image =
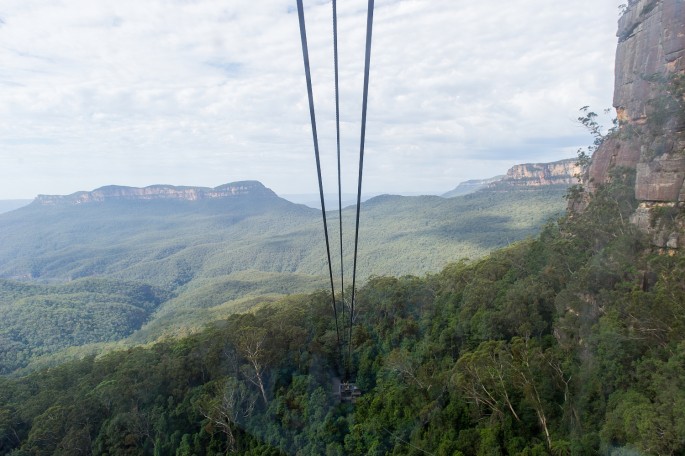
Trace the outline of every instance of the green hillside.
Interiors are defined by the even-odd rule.
[[[546,221],[560,215],[566,206],[563,196],[567,188],[563,186],[532,189],[521,188],[504,191],[482,191],[467,195],[448,199],[435,196],[407,197],[395,196],[381,196],[370,200],[363,206],[360,233],[360,266],[364,275],[398,275],[436,272],[456,258],[479,258],[492,250],[535,235]],[[352,217],[351,209],[345,215]]]
[[[130,201],[69,205],[47,206],[33,204],[25,208],[0,216],[0,234],[4,242],[0,246],[0,275],[7,278],[61,280],[100,275],[142,281],[161,286],[174,287],[187,283],[198,273],[207,256],[225,254],[226,274],[243,263],[258,247],[246,252],[251,246],[267,246],[281,231],[290,232],[314,218],[315,210],[292,204],[278,198],[237,198],[211,201]],[[275,265],[271,268],[278,270],[287,269],[274,257]]]
[[[2,318],[0,325],[0,374],[5,374],[25,365],[34,358],[70,347],[122,339],[141,327],[163,301],[169,298],[168,292],[149,286],[102,279],[83,279],[78,281],[57,285],[39,285],[0,280],[0,314]]]

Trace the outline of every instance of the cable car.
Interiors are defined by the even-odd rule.
[[[361,389],[356,386],[356,384],[346,381],[342,382],[338,379],[334,379],[334,383],[333,387],[335,396],[339,403],[348,403],[352,404],[356,403],[357,399],[363,395]]]

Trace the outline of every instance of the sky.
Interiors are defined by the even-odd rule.
[[[37,194],[67,194],[108,185],[144,186],[161,184],[213,187],[241,180],[258,180],[281,195],[316,193],[318,188],[295,0],[1,0],[0,5],[0,199],[34,198]],[[363,188],[366,193],[438,193],[448,191],[464,180],[502,175],[512,164],[553,161],[573,156],[592,140],[576,120],[581,106],[590,105],[596,112],[611,107],[619,0],[375,0],[374,24]],[[338,1],[343,193],[355,193],[358,161],[367,1],[361,0]],[[331,2],[321,0],[304,0],[326,193],[337,190]]]

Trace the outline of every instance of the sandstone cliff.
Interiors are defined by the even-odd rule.
[[[584,177],[584,183],[591,193],[599,185],[609,181],[611,169],[618,167],[636,170],[635,195],[641,205],[632,220],[641,228],[653,234],[655,243],[660,246],[685,247],[685,236],[680,236],[672,223],[669,233],[660,232],[654,219],[662,210],[655,211],[654,208],[668,207],[677,208],[685,202],[685,95],[685,0],[631,0],[628,10],[619,19],[615,74],[614,105],[619,123],[619,129],[608,138],[593,155],[591,164]]]
[[[539,164],[526,164],[516,165],[507,171],[506,175],[498,184],[505,184],[515,186],[532,186],[563,185],[572,185],[577,183],[577,176],[582,172],[575,159],[567,159],[551,163]]]
[[[620,121],[631,122],[644,122],[648,115],[650,100],[657,98],[659,87],[654,82],[654,75],[664,76],[685,70],[685,3],[681,0],[640,0],[633,3],[619,21],[617,34],[619,41],[616,54],[614,104]]]
[[[74,205],[79,204],[126,200],[130,201],[169,200],[179,200],[192,201],[225,198],[232,198],[244,196],[269,197],[276,197],[275,193],[257,181],[242,181],[223,185],[215,188],[197,187],[181,187],[165,185],[155,185],[142,188],[119,186],[107,186],[89,192],[85,191],[79,192],[69,195],[40,195],[34,200],[34,204],[47,205]]]
[[[512,187],[540,187],[557,185],[562,186],[569,186],[577,183],[582,170],[576,163],[577,159],[567,159],[549,163],[532,163],[515,165],[507,171],[506,175],[498,176],[486,179],[471,180],[460,183],[457,187],[441,196],[446,198],[464,195],[483,189],[502,191]]]

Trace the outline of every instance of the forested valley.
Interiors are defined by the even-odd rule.
[[[112,201],[82,204],[32,205],[0,216],[0,314],[0,375],[24,373],[86,355],[188,334],[203,328],[207,323],[290,294],[312,292],[326,287],[326,260],[320,211],[288,202],[256,182],[252,185],[266,193],[206,201]],[[450,261],[464,257],[479,258],[493,250],[537,233],[546,220],[563,212],[565,185],[481,191],[456,198],[380,196],[362,204],[363,223],[359,272],[361,280],[375,274],[397,275],[435,273]],[[343,210],[343,224],[353,226],[354,207]],[[351,245],[352,230],[344,232],[346,245]],[[345,250],[345,262],[351,262],[351,249]],[[337,222],[332,212],[331,226]]]
[[[247,313],[233,315],[194,335],[71,362],[16,379],[0,377],[0,454],[25,455],[214,455],[219,454],[384,455],[591,455],[684,454],[685,448],[685,256],[681,251],[657,252],[628,219],[637,205],[633,195],[634,171],[615,168],[610,183],[598,186],[586,210],[547,223],[537,237],[511,245],[480,260],[455,262],[438,273],[423,276],[373,277],[358,291],[359,318],[353,332],[352,355],[356,383],[363,393],[355,404],[339,403],[333,392],[333,380],[340,375],[330,297],[326,292],[292,296],[258,305]]]

